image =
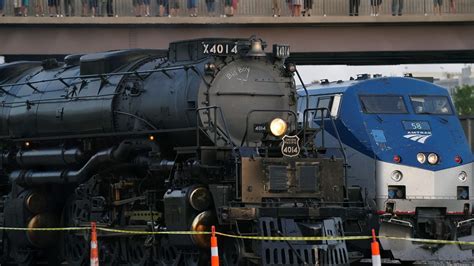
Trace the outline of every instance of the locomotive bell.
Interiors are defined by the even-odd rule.
[[[251,40],[251,44],[250,49],[246,56],[251,57],[261,57],[266,56],[265,52],[263,50],[262,40]]]

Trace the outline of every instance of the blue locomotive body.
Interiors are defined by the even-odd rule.
[[[397,78],[393,77],[369,79],[363,76],[359,79],[347,82],[325,83],[306,87],[307,93],[300,87],[298,110],[304,110],[308,101],[310,108],[326,108],[334,120],[346,154],[348,163],[347,176],[348,187],[359,186],[363,192],[365,198],[379,217],[380,223],[379,234],[384,235],[436,239],[467,240],[472,238],[471,224],[473,201],[472,181],[473,177],[472,165],[473,157],[448,93],[445,89],[427,82],[410,78]],[[472,250],[466,250],[456,245],[447,246],[414,244],[407,241],[382,241],[382,248],[391,251],[394,258],[405,260],[466,260],[472,258]],[[317,143],[324,140],[328,156],[339,152],[336,132],[328,125],[329,120],[320,113],[312,113],[304,117],[300,112],[300,123],[304,120],[316,128],[326,124],[327,137],[315,139]]]

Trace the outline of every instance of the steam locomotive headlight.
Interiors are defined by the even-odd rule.
[[[286,68],[289,72],[293,73],[296,72],[296,65],[292,63],[288,63],[287,65],[286,63]]]
[[[393,181],[398,182],[402,180],[403,176],[402,172],[397,170],[396,170],[392,172],[391,175],[392,180],[395,180]]]
[[[434,165],[438,163],[439,162],[439,158],[437,154],[433,153],[430,153],[428,156],[428,162],[432,165]]]
[[[426,161],[426,155],[423,153],[418,153],[417,155],[417,159],[420,164],[424,164]]]
[[[461,171],[458,175],[458,179],[462,182],[466,182],[467,178],[467,173],[465,171]]]
[[[278,118],[276,118],[272,120],[270,124],[270,131],[274,136],[279,137],[284,135],[287,131],[288,126],[286,122],[282,119]]]

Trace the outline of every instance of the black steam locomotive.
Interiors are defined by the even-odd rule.
[[[298,127],[296,111],[295,66],[284,62],[289,55],[289,46],[273,45],[273,53],[264,53],[264,41],[253,39],[203,39],[171,43],[168,52],[152,50],[126,50],[84,55],[69,55],[62,64],[53,59],[40,62],[17,62],[0,66],[0,95],[1,183],[0,226],[28,228],[88,226],[92,220],[105,227],[155,232],[162,231],[209,231],[212,224],[220,231],[245,236],[343,236],[343,223],[350,219],[359,219],[342,205],[346,197],[343,159],[321,157],[319,146],[311,141],[320,130]],[[206,264],[209,260],[209,235],[131,235],[115,233],[99,235],[100,260],[103,265],[191,265]],[[264,241],[233,238],[220,238],[221,262],[226,265],[254,264],[348,264],[348,253],[344,241]],[[40,261],[52,264],[87,265],[89,260],[88,235],[82,231],[51,232],[37,231],[5,231],[0,234],[2,261],[22,265],[30,265]]]

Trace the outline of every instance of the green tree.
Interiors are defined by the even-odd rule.
[[[460,87],[457,87],[453,96],[454,103],[455,105],[459,115],[474,115],[474,86],[468,85],[464,85]]]

